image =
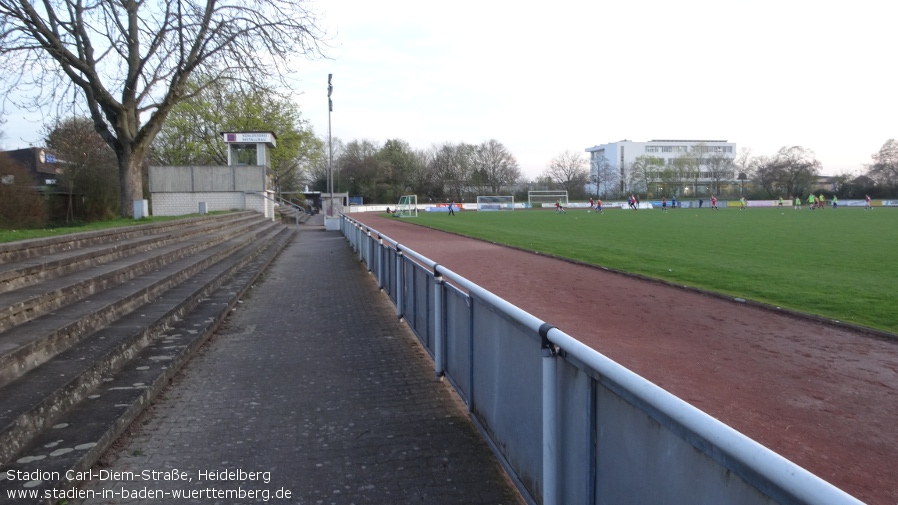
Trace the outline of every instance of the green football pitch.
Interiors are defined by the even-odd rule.
[[[408,222],[521,248],[709,290],[898,334],[898,209],[880,208],[870,211],[858,208],[812,210],[786,208],[722,208],[718,211],[707,209],[638,210],[607,209],[601,214],[573,208],[561,215],[552,210],[520,210],[500,212],[461,211],[453,215],[423,212]]]

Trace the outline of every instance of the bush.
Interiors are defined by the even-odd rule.
[[[70,212],[66,213],[66,222],[73,220],[102,221],[116,218],[120,213],[119,176],[115,154],[94,129],[92,119],[85,117],[75,117],[57,120],[47,127],[46,136],[47,145],[58,156],[66,161],[65,169],[59,174],[57,190],[67,194],[67,198],[76,199],[78,202],[71,202]]]

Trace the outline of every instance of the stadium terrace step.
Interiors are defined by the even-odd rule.
[[[295,207],[289,206],[278,206],[276,211],[280,217],[282,223],[286,224],[301,223],[308,221],[311,216],[311,214]]]
[[[0,334],[0,386],[41,364],[60,351],[74,344],[91,332],[151,301],[166,290],[177,285],[246,244],[260,238],[271,228],[278,226],[270,222],[260,226],[256,222],[243,233],[216,245],[206,248],[201,256],[193,255],[178,259],[165,267],[147,272],[126,282],[95,293],[86,298],[62,307],[54,312],[11,328]]]
[[[239,217],[248,218],[258,217],[258,213],[246,211],[209,216],[180,219],[149,224],[137,224],[133,226],[122,227],[35,239],[31,239],[0,244],[0,264],[26,260],[30,258],[41,257],[91,246],[111,243],[121,240],[160,233],[181,228],[199,223],[210,224],[220,221],[229,221]]]
[[[36,318],[110,287],[124,282],[170,263],[226,241],[250,230],[257,225],[257,221],[243,220],[232,224],[230,221],[225,228],[217,227],[168,245],[138,253],[104,263],[60,277],[5,293],[0,293],[0,331],[6,330],[14,326]]]
[[[89,468],[110,443],[115,440],[226,315],[239,297],[295,234],[295,230],[254,216],[247,224],[234,227],[225,219],[217,225],[229,228],[194,236],[182,235],[190,254],[159,265],[146,256],[141,261],[156,265],[125,282],[103,287],[81,301],[69,302],[55,311],[0,332],[0,356],[5,382],[0,391],[0,475],[17,468],[59,469],[63,476],[68,469]],[[62,481],[49,479],[38,486],[44,489],[60,485]],[[9,480],[0,479],[0,488],[16,487]],[[4,490],[0,503],[10,503]],[[87,440],[63,448],[71,440]],[[199,249],[195,244],[215,241]],[[160,246],[151,256],[166,248]],[[85,275],[98,267],[85,269]]]
[[[225,221],[236,225],[242,221],[257,219],[251,212],[250,213],[228,214],[213,220],[196,220],[192,219],[172,222],[177,224],[162,223],[164,227],[152,225],[147,226],[148,230],[136,230],[128,229],[116,232],[108,232],[100,237],[93,237],[94,242],[102,239],[104,242],[75,247],[60,251],[53,250],[61,245],[55,236],[52,247],[30,241],[34,247],[29,248],[20,245],[14,249],[27,258],[4,263],[0,262],[0,293],[11,291],[134,254],[174,243],[184,238],[202,233],[219,226]],[[44,251],[48,254],[37,256],[39,251]],[[72,240],[77,243],[86,241]]]

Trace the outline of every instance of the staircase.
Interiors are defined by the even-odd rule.
[[[256,278],[293,237],[296,229],[265,220],[257,212],[234,213],[5,244],[0,244],[0,503],[56,503],[50,490],[81,481],[77,473],[87,471],[151,401],[214,330]],[[39,498],[10,497],[9,491],[34,493]]]

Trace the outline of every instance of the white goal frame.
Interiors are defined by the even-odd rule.
[[[544,204],[551,204],[548,206],[553,207],[556,202],[561,201],[564,206],[568,206],[568,191],[564,190],[534,190],[528,192],[528,205],[532,208],[538,205],[539,206],[544,206]]]
[[[477,196],[477,211],[495,211],[514,210],[514,196],[510,195],[500,195],[496,196]]]
[[[402,195],[400,198],[395,211],[394,216],[402,218],[407,217],[418,217],[417,200],[417,195]]]

